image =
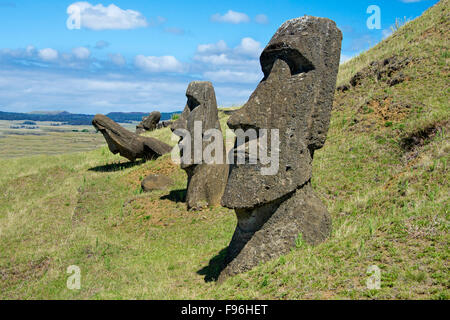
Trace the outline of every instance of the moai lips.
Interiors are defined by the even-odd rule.
[[[231,164],[229,179],[222,200],[223,206],[235,209],[238,219],[238,225],[229,247],[226,260],[227,266],[220,275],[221,279],[250,269],[262,261],[266,261],[285,253],[293,246],[300,233],[308,243],[316,244],[326,239],[331,230],[331,219],[325,207],[315,195],[310,185],[314,151],[320,148],[324,145],[328,129],[339,64],[342,35],[334,22],[328,19],[307,16],[286,21],[276,32],[260,56],[261,65],[264,77],[247,102],[242,108],[232,114],[227,125],[233,129],[267,129],[269,133],[269,142],[271,129],[279,129],[279,162],[278,171],[272,175],[261,175],[261,168],[265,166],[258,158],[256,164]],[[268,153],[272,152],[270,143],[267,144]]]

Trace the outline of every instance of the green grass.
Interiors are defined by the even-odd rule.
[[[328,208],[334,222],[331,238],[314,248],[303,242],[301,235],[290,253],[229,279],[220,285],[211,280],[216,274],[237,222],[233,211],[219,207],[188,213],[182,200],[186,184],[186,174],[170,161],[170,155],[144,163],[130,164],[118,156],[112,155],[105,146],[92,151],[50,156],[34,156],[0,160],[0,298],[43,299],[368,299],[449,299],[449,176],[448,39],[449,1],[442,1],[419,18],[401,27],[393,36],[360,57],[347,62],[340,69],[339,80],[342,84],[370,62],[396,54],[417,59],[403,71],[409,80],[392,87],[367,77],[361,86],[337,94],[326,145],[314,155],[313,186]],[[144,194],[139,189],[140,181],[150,172],[170,175],[175,183],[166,190]],[[399,116],[395,108],[381,118],[380,110],[370,103],[387,95],[394,102],[407,102],[411,107]],[[66,269],[70,264],[81,267],[81,290],[68,290]],[[366,289],[367,267],[377,265],[381,270],[381,290]],[[146,133],[174,145],[169,128]],[[404,146],[413,137],[421,137],[417,145]],[[220,111],[221,124],[224,129],[227,117]]]

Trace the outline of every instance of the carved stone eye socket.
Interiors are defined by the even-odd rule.
[[[311,71],[315,69],[314,65],[297,50],[286,46],[283,44],[275,44],[266,48],[261,55],[260,61],[264,75],[264,80],[268,77],[273,67],[274,62],[278,59],[281,59],[287,63],[291,71],[291,75],[295,75],[301,73],[305,73]]]
[[[188,100],[187,101],[188,109],[189,107],[190,111],[193,111],[196,107],[200,105],[200,101],[199,103],[198,100],[193,97],[194,96],[187,95]]]

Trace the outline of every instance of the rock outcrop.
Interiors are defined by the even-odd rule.
[[[268,129],[269,141],[273,135],[271,129],[279,129],[279,170],[274,175],[261,175],[261,168],[267,166],[258,158],[256,164],[231,164],[229,179],[222,200],[224,206],[235,210],[238,219],[238,223],[227,253],[225,269],[221,272],[219,280],[249,270],[260,263],[287,253],[295,244],[299,236],[308,243],[316,244],[325,240],[331,232],[331,218],[326,208],[314,193],[311,187],[312,165],[314,151],[322,147],[325,142],[329,124],[339,64],[342,35],[334,22],[328,19],[305,16],[284,23],[276,32],[260,56],[261,65],[264,77],[245,105],[233,113],[228,121],[228,126],[233,129]],[[273,152],[268,141],[268,153]]]
[[[354,75],[352,77],[349,82],[339,86],[336,90],[340,92],[345,92],[355,87],[361,86],[363,82],[369,79],[378,82],[385,82],[392,87],[407,80],[407,77],[403,74],[401,70],[408,66],[408,65],[415,61],[410,57],[401,58],[395,55],[388,58],[377,61],[373,61],[366,67],[362,69]]]
[[[142,137],[127,130],[106,116],[101,114],[97,114],[92,121],[93,126],[102,133],[106,141],[111,152],[114,154],[118,153],[131,161],[135,161],[137,159],[147,159],[145,160],[155,159],[162,155],[170,152],[172,148],[168,145],[156,139],[149,137]]]
[[[211,206],[219,204],[224,191],[228,174],[228,166],[225,160],[225,147],[223,143],[223,138],[218,117],[218,112],[216,99],[214,89],[210,82],[196,81],[190,83],[186,91],[187,101],[186,107],[178,119],[172,124],[171,129],[175,134],[180,135],[179,130],[183,129],[189,131],[191,151],[191,157],[181,161],[181,168],[186,171],[188,178],[186,200],[188,209],[199,209],[206,206]],[[222,140],[222,157],[214,163],[196,162],[194,158],[194,146],[197,144],[202,147],[198,151],[203,152],[210,143],[203,139],[205,132],[211,129],[216,129],[220,136],[213,138]],[[201,125],[201,132],[195,133],[194,127],[196,122]],[[183,139],[179,145],[182,153],[183,151],[182,143],[188,142]]]
[[[156,190],[163,190],[167,188],[173,183],[172,179],[164,175],[156,174],[150,174],[152,175],[148,175],[141,183],[141,186],[144,192],[150,192]]]

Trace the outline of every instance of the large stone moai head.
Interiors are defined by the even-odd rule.
[[[151,137],[142,137],[127,130],[111,119],[106,116],[101,114],[96,114],[92,122],[93,126],[102,133],[106,141],[111,152],[114,154],[118,153],[122,156],[132,161],[139,159],[151,160],[170,152],[172,148],[163,142]]]
[[[261,54],[260,60],[264,77],[245,105],[231,116],[227,125],[233,129],[279,129],[280,147],[279,169],[276,175],[261,175],[261,165],[233,165],[223,200],[224,206],[232,208],[249,208],[275,200],[293,191],[311,179],[311,166],[314,150],[322,147],[325,141],[329,123],[339,62],[342,37],[334,22],[327,19],[306,16],[285,22],[277,31]],[[268,143],[269,152],[272,144]]]
[[[273,152],[270,142],[272,138],[271,129],[279,129],[279,162],[278,171],[272,175],[261,175],[261,168],[265,166],[257,158],[257,164],[231,164],[229,179],[221,203],[226,207],[235,209],[238,217],[238,225],[229,248],[227,259],[228,267],[223,271],[221,277],[248,270],[259,262],[269,259],[285,252],[293,245],[298,234],[302,232],[307,242],[316,243],[325,239],[332,227],[327,210],[315,196],[309,184],[312,172],[312,160],[315,151],[324,145],[329,124],[340,57],[342,35],[334,22],[328,19],[305,16],[287,21],[279,28],[261,54],[260,61],[264,77],[243,107],[232,114],[227,125],[233,129],[267,129],[269,133],[267,145],[268,153]],[[259,144],[261,135],[257,139]]]
[[[161,113],[158,111],[153,111],[147,116],[143,117],[141,122],[136,126],[136,134],[138,134],[142,133],[146,131],[152,131],[156,129],[159,122],[161,118]]]
[[[225,149],[218,116],[217,104],[214,89],[211,82],[201,81],[194,81],[189,84],[186,92],[187,102],[185,108],[179,118],[172,124],[171,129],[175,134],[179,134],[180,129],[189,132],[191,150],[190,155],[183,154],[184,150],[180,143],[181,168],[186,171],[188,178],[186,201],[188,209],[193,209],[200,208],[205,206],[218,205],[223,194],[228,174],[228,167],[225,163]],[[221,155],[220,160],[213,163],[205,163],[203,156],[203,150],[215,139],[221,140]],[[215,129],[217,134],[210,142],[208,139],[203,139],[205,134],[211,129]],[[184,142],[187,137],[182,136]],[[202,159],[199,163],[198,159]]]

